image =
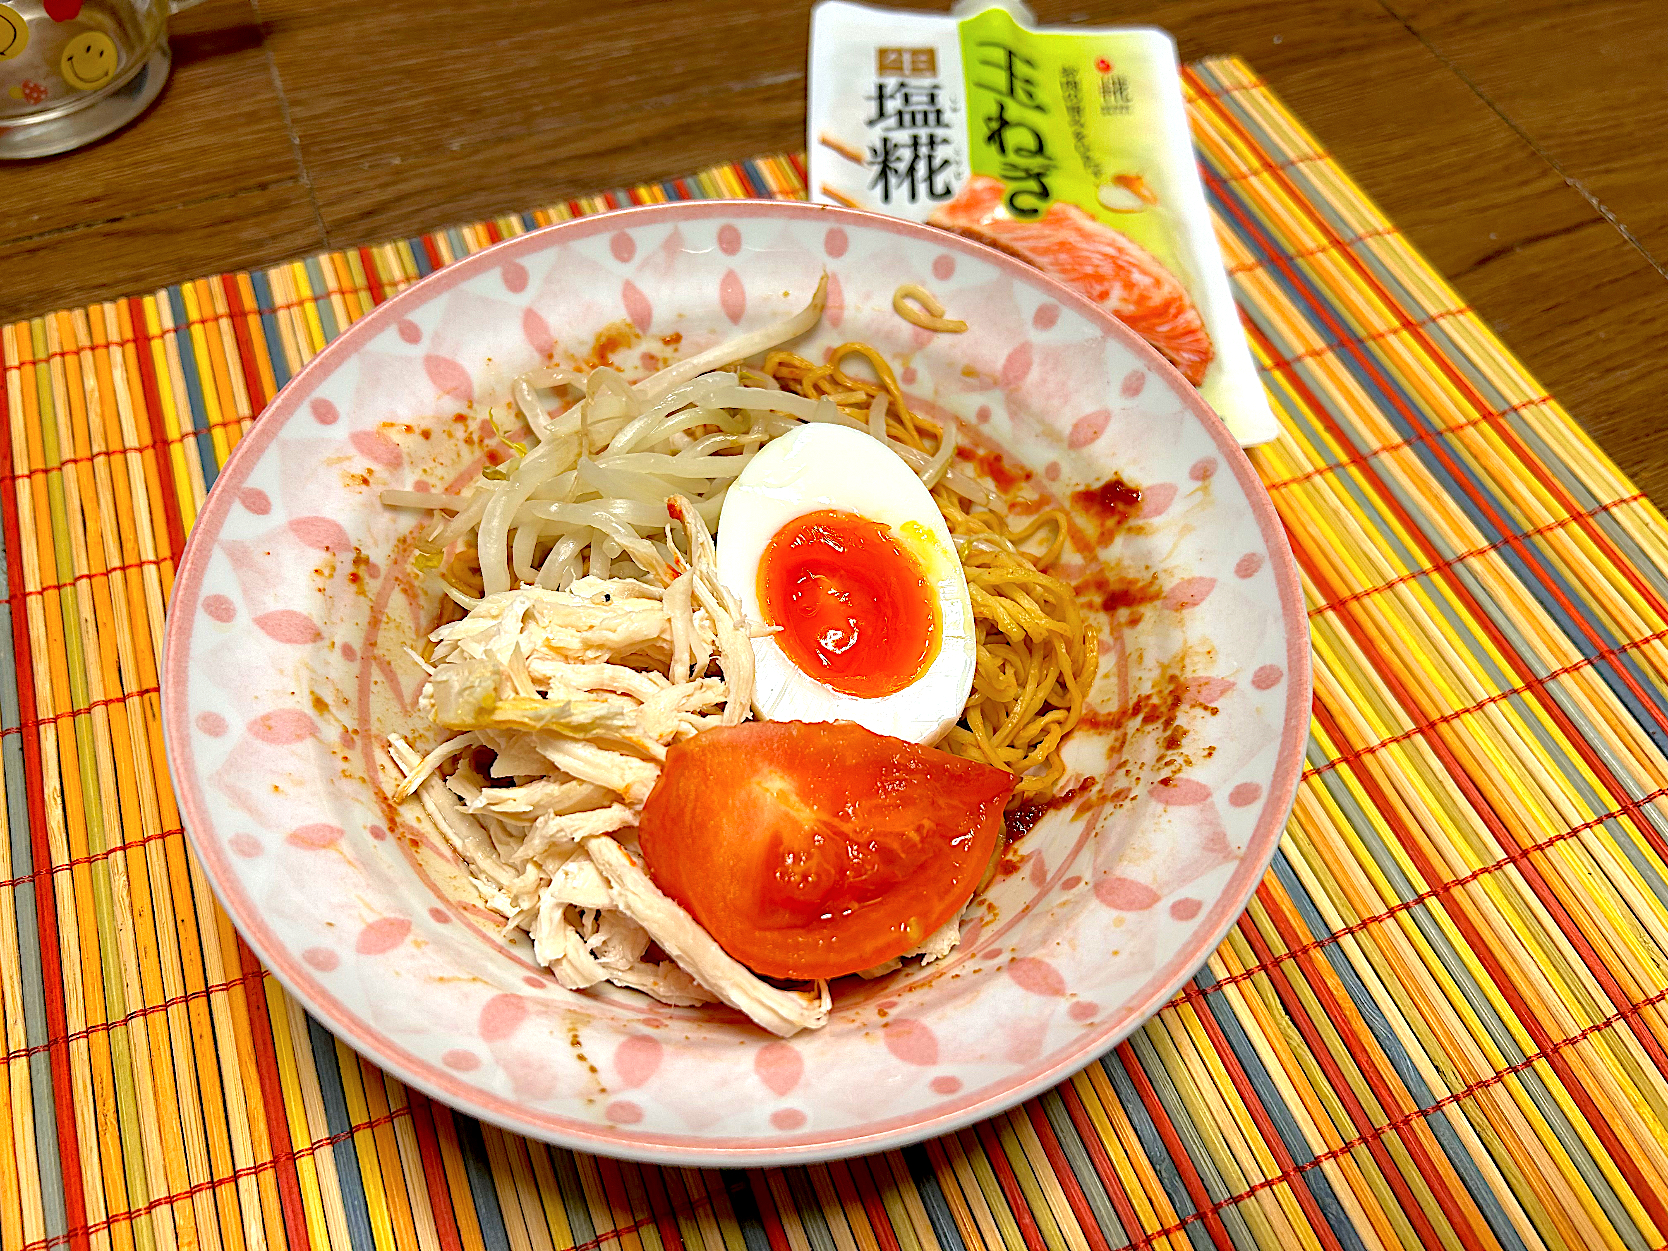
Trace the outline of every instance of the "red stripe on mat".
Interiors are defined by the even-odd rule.
[[[151,431],[152,449],[163,449],[168,438],[162,420],[162,405],[152,357],[152,341],[145,321],[143,301],[136,298],[128,301],[130,319],[132,323],[145,412]],[[168,551],[176,555],[184,549],[185,531],[178,503],[178,493],[171,456],[164,451],[158,450],[155,459],[160,485]]]
[[[1583,737],[1557,700],[1542,686],[1524,658],[1520,656],[1454,569],[1440,570],[1442,582],[1473,623],[1524,683],[1530,684],[1540,708],[1615,800],[1622,806],[1641,837],[1663,858],[1668,860],[1668,843],[1636,806],[1599,752]],[[1442,555],[1372,465],[1364,465],[1360,479],[1434,567]],[[1294,374],[1288,379],[1295,390],[1299,390],[1315,417],[1338,446],[1353,446],[1329,410],[1319,402],[1302,379]],[[1357,643],[1370,655],[1377,653],[1353,612],[1338,615]],[[1420,703],[1399,686],[1397,698],[1406,708],[1420,708]],[[1668,1219],[1668,1203],[1653,1198],[1652,1205]],[[1330,598],[1343,598],[1341,587],[1323,592]],[[1254,223],[1244,222],[1246,230],[1260,234]],[[1247,326],[1248,335],[1261,337],[1255,326]],[[1637,1169],[1630,1159],[1624,1167],[1637,1175]],[[1302,561],[1302,544],[1293,547]],[[1441,736],[1429,735],[1433,748]],[[1452,769],[1452,759],[1444,761],[1444,769]],[[1304,563],[1313,572],[1313,561]],[[1641,1027],[1631,1025],[1637,1035]],[[1428,880],[1440,880],[1440,874]]]
[[[1668,987],[1628,1009],[1588,1026],[1543,1051],[1535,1051],[1514,1064],[1490,1074],[1396,1120],[1376,1127],[1317,1155],[1311,1160],[1207,1205],[1161,1229],[1145,1234],[1132,1224],[1133,1245],[1146,1248],[1232,1206],[1393,1133],[1399,1133],[1407,1124],[1444,1110],[1545,1060],[1551,1055],[1582,1042],[1623,1019],[1668,1000]],[[273,1166],[270,1160],[242,1168],[229,1175],[200,1182],[180,1192],[157,1197],[134,1211],[118,1213],[59,1238],[28,1243],[23,1251],[35,1251],[64,1242],[68,1237],[98,1231],[138,1215],[235,1182]],[[290,1159],[298,1159],[409,1114],[415,1126],[433,1105],[415,1092],[409,1109],[395,1109],[293,1151]],[[597,1251],[603,1244],[646,1227],[656,1219],[650,1215],[615,1227],[574,1245],[567,1251]],[[840,1161],[829,1166],[843,1203],[856,1203],[856,1189]],[[711,1201],[706,1194],[687,1203],[673,1203],[671,1215],[690,1215]],[[880,1243],[896,1251],[896,1239],[888,1240],[890,1221],[877,1229]],[[1217,1223],[1223,1234],[1216,1245],[1232,1249],[1224,1227]],[[443,1230],[441,1240],[447,1251],[457,1251],[458,1244],[448,1241]],[[929,1154],[939,1146],[936,1140],[928,1143]]]
[[[1596,960],[1590,944],[1535,866],[1525,864],[1525,880],[1617,1007],[1630,1002],[1607,967]],[[1248,237],[1259,240],[1316,317],[1341,338],[1348,335],[1324,303],[1314,300],[1260,225],[1248,219],[1206,169],[1200,173],[1217,192],[1220,204],[1239,221]],[[1537,699],[1568,741],[1617,802],[1630,803],[1625,787],[1596,749],[1579,732],[1548,691],[1538,689]],[[1612,1128],[1603,1120],[1595,1127],[1658,1230],[1668,1230],[1668,1199],[1649,1186],[1632,1157],[1620,1151]],[[1475,623],[1525,681],[1533,677],[1529,667],[1451,569],[1444,577]],[[1427,740],[1504,851],[1519,842],[1480,798],[1469,776],[1460,770],[1439,735]],[[1369,466],[1362,476],[1430,559],[1437,559],[1433,544]],[[1509,529],[1476,490],[1439,440],[1429,446],[1458,485],[1503,533]],[[1419,428],[1419,420],[1373,362],[1357,349],[1353,355],[1412,427]],[[1596,649],[1606,645],[1556,584],[1542,573],[1539,581]],[[1625,667],[1617,663],[1612,669],[1658,723],[1668,729],[1668,719]],[[1643,1023],[1630,1018],[1629,1028],[1659,1067],[1668,1068],[1668,1055]],[[1635,807],[1629,813],[1632,824],[1660,856],[1668,857],[1668,842]],[[1315,413],[1339,446],[1353,446],[1326,408],[1307,395]],[[1531,570],[1544,570],[1541,560],[1521,542],[1512,545]],[[1597,1111],[1584,1090],[1571,1091],[1589,1117]],[[1226,110],[1216,110],[1223,120],[1244,138],[1250,138]],[[1359,646],[1365,642],[1355,622],[1345,619]],[[1405,688],[1396,694],[1405,707],[1418,707],[1418,702],[1407,698]],[[1526,1021],[1538,1043],[1544,1042],[1537,1022]],[[1286,371],[1293,385],[1309,391],[1296,374]],[[1360,265],[1359,259],[1346,252],[1352,264]],[[1601,550],[1611,550],[1608,542],[1600,542]]]
[[[23,718],[18,726],[0,729],[0,737],[16,733],[25,734],[29,731],[86,715],[99,708],[104,708],[159,694],[159,688],[152,686],[135,691],[91,701],[85,705],[72,707],[52,714]],[[85,862],[90,857],[79,857]]]
[[[847,1161],[833,1161],[828,1166],[842,1204],[848,1207],[862,1206],[882,1251],[901,1251],[888,1214],[862,1158],[858,1157]],[[867,1186],[861,1185],[864,1180],[869,1181]]]
[[[1634,1006],[1555,896],[1521,844],[1484,797],[1441,735],[1431,735],[1426,739],[1446,773],[1549,912],[1590,971],[1619,1008]],[[1632,1154],[1625,1151],[1616,1133],[1567,1062],[1560,1057],[1549,1061],[1571,1096],[1659,1229],[1668,1229],[1668,1206],[1659,1190],[1652,1189]],[[1533,1013],[1470,914],[1470,907],[1453,907],[1445,910],[1464,936],[1468,948],[1486,966],[1520,1023],[1544,1050],[1553,1041],[1537,1015]],[[1350,770],[1386,821],[1396,811],[1375,775],[1364,769]],[[1398,839],[1426,882],[1443,881],[1443,871],[1415,839]],[[1636,1019],[1630,1017],[1629,1028],[1663,1069],[1668,1068],[1654,1034]],[[1377,672],[1399,703],[1411,707],[1415,698],[1387,665]],[[1359,645],[1367,641],[1350,621]],[[1326,717],[1323,706],[1316,704],[1316,718]],[[1629,802],[1630,811],[1637,814],[1637,804]]]
[[[1388,453],[1416,446],[1435,438],[1451,436],[1480,425],[1496,423],[1532,407],[1553,402],[1550,394],[1542,394],[1506,407],[1488,411],[1456,423],[1427,430],[1378,446],[1360,455],[1318,466],[1287,478],[1265,483],[1265,488],[1271,493],[1376,459]]]
[[[49,1032],[48,1042],[14,1049],[0,1056],[0,1064],[41,1053],[54,1054],[57,1048],[119,1029],[139,1020],[181,1005],[196,1005],[212,996],[248,982],[247,975],[218,982],[209,983],[150,1004],[144,1004],[115,1019],[94,1022],[74,1031]],[[201,976],[201,966],[195,963],[187,973]],[[211,1028],[206,1017],[199,1023],[205,1028]],[[43,890],[41,883],[36,883],[37,895]]]
[[[1450,568],[1493,552],[1519,539],[1537,538],[1611,510],[1641,501],[1646,498],[1643,492],[1635,492],[1617,499],[1596,505],[1582,514],[1558,517],[1527,530],[1519,531],[1482,546],[1465,550],[1445,559],[1434,566],[1427,566],[1408,571],[1384,582],[1351,591],[1339,599],[1326,601],[1309,609],[1307,614],[1312,618],[1381,593],[1422,577],[1429,576],[1440,568]],[[1616,648],[1605,649],[1607,654],[1615,654]]]
[[[1605,563],[1620,572],[1638,594],[1654,610],[1660,620],[1668,620],[1668,605],[1605,533],[1590,525],[1585,526],[1589,537],[1605,556]],[[1414,323],[1416,340],[1426,349],[1425,354],[1447,378],[1451,386],[1465,397],[1475,412],[1482,413],[1490,407],[1469,377],[1455,366],[1448,353],[1424,330],[1435,318]],[[1499,435],[1521,464],[1569,513],[1579,515],[1579,503],[1514,431],[1502,427]],[[1319,232],[1335,242],[1339,239],[1331,220],[1316,210],[1311,198],[1292,180],[1288,169],[1273,170],[1273,177],[1288,192],[1288,198]],[[1347,248],[1342,249],[1342,261],[1388,307],[1401,307],[1400,302],[1357,254]],[[1227,110],[1217,107],[1213,110],[1245,139],[1251,139]],[[1476,494],[1450,460],[1448,466],[1470,494]],[[1417,417],[1410,409],[1406,415],[1417,426]],[[1668,722],[1659,713],[1658,722],[1668,729]]]
[[[1118,1046],[1115,1053],[1132,1084],[1151,1122],[1161,1138],[1187,1193],[1191,1204],[1204,1223],[1214,1246],[1232,1251],[1234,1244],[1210,1199],[1191,1157],[1176,1131],[1144,1068],[1127,1040]]]
[[[1342,247],[1347,248],[1377,238],[1399,235],[1400,230],[1392,225],[1367,231],[1345,238],[1298,251],[1284,253],[1290,260],[1306,259],[1332,251]],[[1266,268],[1264,262],[1257,260],[1240,262],[1225,268],[1230,275],[1238,275]],[[1237,181],[1232,178],[1226,178],[1222,181]]]
[[[1424,1122],[1411,1118],[1417,1106],[1377,1043],[1364,1028],[1365,1022],[1345,1004],[1348,998],[1335,985],[1337,975],[1330,965],[1311,954],[1298,959],[1305,981],[1367,1082],[1380,1109],[1392,1120],[1405,1122],[1410,1132],[1400,1136],[1413,1157],[1417,1173],[1424,1179],[1465,1248],[1481,1248],[1493,1239],[1473,1204],[1459,1202],[1432,1155],[1442,1150]],[[1289,900],[1266,886],[1258,892],[1284,947],[1301,946],[1304,940]]]
[[[183,830],[177,827],[147,834],[108,847],[102,851],[34,869],[29,873],[0,881],[0,889],[10,889],[63,873],[71,872],[76,868],[101,862],[119,853],[133,850],[154,842],[183,834]]]
[[[1525,860],[1520,868],[1525,880],[1615,1006],[1622,1007],[1632,1002],[1535,865]],[[1489,805],[1441,735],[1426,736],[1444,768],[1504,852],[1521,851],[1523,842]],[[1616,799],[1630,803],[1625,787],[1542,686],[1535,691],[1571,744]],[[1451,569],[1443,576],[1467,606],[1477,627],[1490,636],[1503,656],[1527,681],[1534,678],[1526,663]],[[1474,505],[1503,533],[1511,529],[1460,469],[1447,449],[1437,440],[1429,448]],[[1541,572],[1538,581],[1595,649],[1608,646],[1552,579]],[[1435,557],[1433,546],[1369,465],[1361,476],[1402,520],[1414,542]],[[1371,358],[1355,349],[1357,362],[1412,426],[1418,418]],[[1654,719],[1668,729],[1668,718],[1625,666],[1614,664],[1610,668]],[[1403,708],[1423,708],[1417,692],[1400,681],[1387,665],[1377,671]],[[1642,1022],[1632,1021],[1629,1027],[1658,1067],[1668,1070],[1668,1054]],[[1366,656],[1378,653],[1371,632],[1351,611],[1338,616]],[[1668,1229],[1668,1199],[1643,1189],[1638,1196],[1659,1229]],[[1618,1145],[1612,1153],[1631,1186],[1640,1187],[1645,1182],[1635,1162]],[[1273,242],[1224,195],[1218,198],[1249,234],[1269,246]],[[1317,318],[1341,335],[1345,331],[1324,304],[1306,295],[1301,296]],[[1636,826],[1661,854],[1668,850],[1662,837],[1635,809],[1631,814]],[[1531,569],[1543,570],[1541,558],[1519,539],[1509,543]],[[1313,408],[1342,446],[1349,442],[1323,406]],[[1317,587],[1329,581],[1318,565],[1299,554]],[[1286,271],[1294,291],[1305,291],[1304,285],[1273,250],[1276,262]],[[1607,1122],[1596,1130],[1607,1140],[1615,1136]],[[1328,594],[1332,599],[1343,599],[1343,589],[1334,587]],[[1577,1101],[1591,1103],[1583,1090]]]
[[[1358,1133],[1364,1135],[1374,1128],[1371,1118],[1282,967],[1274,967],[1268,943],[1257,925],[1243,924],[1239,930],[1256,953],[1258,960],[1269,967],[1269,978],[1286,1012],[1298,1030]],[[1366,1144],[1382,1177],[1386,1180],[1418,1236],[1421,1247],[1439,1246],[1433,1225],[1414,1197],[1406,1179],[1380,1136]],[[1419,1163],[1428,1167],[1430,1162],[1421,1143],[1398,1130],[1398,1138]],[[1356,1070],[1372,1082],[1370,1060],[1364,1052],[1350,1052]],[[1438,1197],[1449,1224],[1454,1225],[1451,1195]],[[1268,907],[1270,895],[1266,883],[1258,888],[1258,896]],[[1373,1089],[1382,1107],[1386,1101],[1379,1093],[1382,1080]],[[1327,1019],[1336,1026],[1343,1026],[1330,1012]],[[1283,937],[1288,947],[1298,945]],[[1474,1241],[1467,1240],[1466,1246],[1475,1246]]]
[[[251,411],[250,419],[261,413],[270,397],[265,396],[249,324],[256,314],[245,305],[235,273],[220,274],[221,287],[229,310],[233,334],[238,346],[239,364],[242,369]]]
[[[1660,1192],[1651,1190],[1632,1154],[1625,1152],[1617,1135],[1565,1058],[1558,1054],[1549,1054],[1548,1062],[1659,1229],[1668,1227],[1658,1216],[1665,1206]],[[1480,925],[1472,918],[1469,906],[1446,907],[1445,914],[1460,932],[1467,947],[1486,968],[1517,1019],[1543,1051],[1550,1051],[1552,1038],[1485,939]],[[1501,822],[1461,768],[1440,736],[1434,735],[1427,741],[1470,805],[1492,830]],[[1392,815],[1397,810],[1372,772],[1355,768],[1352,773],[1374,807],[1395,825]],[[1441,881],[1444,875],[1418,841],[1401,836],[1397,839],[1425,881]],[[1540,877],[1521,848],[1508,853],[1532,888]],[[1405,702],[1411,697],[1390,671],[1380,670],[1380,677],[1392,688],[1392,697]],[[1630,1017],[1630,1027],[1636,1036],[1650,1033]],[[1591,952],[1583,935],[1579,938],[1585,964]],[[1327,716],[1320,705],[1316,706],[1317,719]],[[1503,830],[1496,838],[1511,839]],[[1466,903],[1462,895],[1455,904]]]
[[[352,1124],[348,1128],[289,1152],[283,1157],[234,1168],[225,1175],[202,1180],[182,1191],[153,1198],[138,1207],[107,1215],[96,1221],[72,1226],[63,1234],[22,1244],[20,1251],[44,1251],[67,1244],[87,1246],[89,1237],[122,1225],[130,1225],[137,1219],[165,1206],[170,1206],[204,1193],[211,1193],[271,1170],[280,1163],[289,1164],[292,1169],[295,1161],[334,1147],[358,1134],[394,1122],[407,1113],[405,1109],[395,1110]]]
[[[769,1190],[764,1173],[757,1169],[749,1169],[744,1172],[765,1233],[772,1251],[792,1251],[773,1197]],[[604,1162],[599,1157],[599,1164]]]
[[[652,1165],[640,1166],[634,1163],[627,1166],[638,1176],[649,1202],[664,1251],[685,1251],[685,1244],[676,1218],[677,1208],[667,1189],[663,1169]]]
[[[131,446],[119,446],[85,454],[63,457],[53,465],[34,468],[11,475],[0,476],[0,481],[23,480],[49,476],[74,466],[97,463],[133,454],[156,452],[184,443],[195,443],[199,435],[217,430],[242,431],[250,419],[233,417],[203,422],[202,426],[189,429],[182,433]]]
[[[1273,359],[1258,364],[1258,369],[1265,373],[1280,372],[1300,363],[1329,355],[1346,353],[1366,344],[1404,333],[1412,334],[1424,327],[1446,319],[1472,312],[1469,306],[1462,305],[1432,313],[1417,319],[1404,319],[1392,325],[1361,334],[1353,334],[1343,330],[1338,341],[1324,344],[1286,357]],[[1296,254],[1282,254],[1289,261]]]
[[[450,1188],[446,1177],[432,1114],[432,1105],[426,1095],[408,1087],[405,1091],[422,1163],[424,1183],[442,1251],[463,1251],[461,1235],[451,1200]]]
[[[1193,994],[1208,996],[1313,951],[1319,950],[1416,907],[1453,892],[1486,876],[1514,865],[1515,859],[1507,857],[1479,867],[1461,877],[1430,887],[1375,914],[1358,920],[1295,948],[1278,953],[1267,963],[1259,963],[1217,980],[1202,990],[1192,989]],[[1626,815],[1625,811],[1619,809],[1606,812],[1526,847],[1523,854],[1534,854]],[[1643,805],[1668,796],[1668,786],[1642,795],[1637,802]]]
[[[276,1178],[290,1251],[302,1251],[311,1245],[293,1152],[286,1107],[273,1040],[273,1032],[265,994],[263,970],[254,954],[240,935],[237,944],[242,980],[246,986],[245,1009],[256,1054],[256,1063],[267,1127],[267,1135],[277,1167]]]
[[[1182,991],[1194,1011],[1195,1018],[1200,1022],[1243,1105],[1249,1113],[1267,1149],[1273,1156],[1280,1173],[1294,1175],[1295,1164],[1283,1139],[1252,1084],[1236,1051],[1226,1038],[1210,1006],[1190,979]],[[1341,1244],[1307,1184],[1291,1186],[1291,1191],[1323,1246],[1333,1251],[1342,1251]]]
[[[1035,1221],[1031,1208],[1021,1189],[1006,1151],[992,1122],[987,1120],[978,1123],[973,1130],[997,1179],[1011,1213],[1030,1251],[1045,1251],[1048,1245]]]
[[[1543,559],[1513,534],[1513,529],[1440,440],[1432,440],[1427,446],[1461,491],[1537,575],[1537,580],[1594,648],[1608,646],[1584,614],[1580,612],[1553,578],[1547,575]],[[1406,400],[1359,341],[1351,341],[1348,330],[1325,303],[1309,297],[1307,288],[1277,255],[1277,262],[1291,280],[1292,290],[1301,293],[1306,306],[1340,338],[1339,349],[1351,356],[1408,424],[1417,429],[1421,420],[1418,411]],[[1643,581],[1605,536],[1589,534],[1608,562],[1637,584],[1635,589],[1657,608],[1659,619],[1668,618],[1668,606],[1663,606],[1653,591],[1642,589]],[[1618,676],[1662,729],[1668,730],[1668,713],[1657,707],[1633,675],[1620,665],[1615,668]],[[1364,279],[1391,305],[1396,302],[1355,257],[1349,259]],[[1204,177],[1219,193],[1219,199],[1229,212],[1248,226],[1244,214],[1221,193],[1220,183],[1207,172]],[[1429,354],[1457,380],[1457,374],[1428,338],[1423,339]],[[1479,402],[1473,406],[1476,411],[1487,411],[1474,390],[1466,384],[1465,389]],[[1567,501],[1566,513],[1575,513],[1574,501]],[[1266,244],[1272,242],[1260,228],[1255,228]],[[1658,1061],[1668,1068],[1668,1055]],[[1409,323],[1407,329],[1416,329],[1415,323]]]
[[[1601,660],[1640,648],[1668,637],[1668,629],[1663,629],[1617,647],[1609,648],[1547,672],[1519,685],[1495,692],[1465,707],[1446,711],[1387,738],[1346,750],[1339,755],[1316,766],[1307,767],[1302,774],[1304,780],[1332,771],[1341,765],[1355,763],[1386,748],[1425,734],[1429,731],[1471,715],[1497,703],[1533,691],[1544,692],[1550,683],[1583,669],[1591,667]],[[1637,806],[1644,801],[1629,798],[1617,811],[1619,815],[1637,816]]]
[[[1209,1210],[1216,1211],[1242,1202],[1324,1164],[1350,1154],[1387,1134],[1400,1132],[1403,1124],[1441,1112],[1550,1058],[1554,1054],[1579,1043],[1633,1015],[1668,1000],[1668,988],[1664,988],[1625,1011],[1615,1013],[1558,1042],[1550,1049],[1533,1051],[1520,1060],[1408,1114],[1402,1122],[1389,1122],[1316,1155],[1309,1161],[1294,1168],[1291,1173],[1267,1178],[1214,1203]],[[1206,1212],[1193,1213],[1147,1236],[1154,1240],[1165,1238],[1185,1230],[1187,1226],[1205,1218]]]
[[[374,306],[383,302],[388,297],[382,284],[375,259],[369,248],[360,246],[358,252],[366,278],[368,293]]]
[[[89,571],[77,574],[66,581],[48,583],[25,591],[19,596],[5,596],[5,602],[10,606],[16,608],[32,598],[37,598],[51,592],[67,590],[97,578],[139,571],[154,567],[159,567],[171,561],[170,555],[136,559],[111,565],[96,572]]]
[[[37,936],[49,1041],[41,1047],[48,1053],[67,1224],[70,1229],[87,1223],[80,1154],[74,1119],[74,1087],[71,1081],[54,882],[49,874],[34,882]],[[47,830],[40,743],[36,734],[21,734],[25,765],[25,798],[29,822],[28,834],[33,865],[44,866],[53,863]],[[37,712],[26,612],[11,614],[13,656],[20,715],[33,722]],[[21,588],[23,565],[16,482],[8,489],[0,488],[0,520],[6,551],[18,557],[7,561],[8,591],[15,592]],[[10,474],[15,467],[11,418],[5,386],[0,386],[0,472]],[[71,1246],[89,1246],[85,1232]]]
[[[1151,1244],[1113,1163],[1097,1128],[1088,1113],[1072,1081],[1068,1080],[1056,1088],[1079,1135],[1086,1151],[1118,1218],[1124,1234],[1135,1247],[1145,1251]]]
[[[1073,1168],[1061,1147],[1052,1125],[1038,1100],[1032,1099],[1007,1115],[1023,1115],[1029,1120],[1080,1228],[1094,1251],[1112,1251]]]

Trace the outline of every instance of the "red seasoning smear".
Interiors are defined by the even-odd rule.
[[[586,370],[613,365],[615,355],[641,341],[642,335],[629,321],[620,320],[605,326],[596,336],[589,356],[580,363],[580,368]]]
[[[1005,836],[1009,844],[1016,842],[1030,832],[1048,812],[1064,807],[1073,802],[1093,784],[1091,779],[1085,777],[1074,786],[1056,794],[1016,806],[1004,814]],[[1012,872],[1014,867],[1004,863],[1003,872]]]
[[[1159,676],[1153,688],[1134,697],[1128,705],[1111,711],[1086,708],[1078,729],[1109,734],[1115,759],[1120,755],[1130,735],[1150,733],[1158,751],[1145,776],[1166,783],[1215,753],[1212,746],[1189,745],[1190,727],[1183,720],[1190,709],[1198,708],[1213,716],[1217,709],[1200,701],[1183,670],[1168,667]],[[1130,778],[1130,767],[1124,765],[1125,776]]]
[[[1137,609],[1163,599],[1165,590],[1157,575],[1149,573],[1139,578],[1111,571],[1096,560],[1087,571],[1073,581],[1073,587],[1082,602],[1096,605],[1109,614],[1116,614],[1123,610]],[[1137,624],[1140,619],[1138,613],[1124,619],[1124,624]]]
[[[1140,490],[1116,475],[1099,486],[1084,488],[1071,493],[1070,500],[1072,507],[1086,527],[1093,526],[1093,536],[1099,546],[1106,546],[1124,525],[1139,513],[1142,499]]]
[[[999,452],[962,445],[957,447],[955,455],[958,459],[970,463],[1004,495],[1010,494],[1017,485],[1031,480],[1034,475],[1029,468],[1012,466]]]
[[[1084,488],[1072,493],[1071,498],[1073,504],[1085,513],[1103,519],[1126,520],[1138,510],[1141,502],[1141,492],[1136,488],[1116,475],[1098,487]]]

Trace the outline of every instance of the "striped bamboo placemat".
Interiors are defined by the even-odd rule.
[[[0,741],[8,879],[1,881],[0,1246],[46,1247],[662,1251],[1108,1251],[1112,1248],[1655,1248],[1668,1239],[1668,755],[1668,531],[1661,516],[1595,448],[1240,61],[1218,59],[1188,71],[1196,137],[1239,300],[1285,433],[1253,456],[1290,531],[1306,582],[1318,666],[1310,761],[1282,848],[1245,917],[1182,996],[1111,1055],[1022,1109],[914,1149],[824,1166],[743,1173],[641,1167],[556,1150],[501,1133],[406,1090],[312,1023],[252,958],[215,904],[183,841],[158,738],[157,655],[174,560],[217,468],[279,385],[345,325],[422,274],[502,237],[578,213],[666,198],[803,194],[797,159],[767,159],[375,248],[341,252],[4,326],[0,510],[8,595],[0,628]]]

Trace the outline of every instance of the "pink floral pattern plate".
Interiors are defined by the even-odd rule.
[[[372,311],[286,386],[225,466],[193,531],[169,608],[163,697],[168,756],[192,843],[223,904],[261,959],[326,1027],[404,1080],[474,1115],[572,1148],[684,1165],[784,1164],[894,1147],[986,1117],[1059,1081],[1119,1041],[1172,996],[1224,936],[1263,874],[1295,795],[1310,709],[1309,636],[1296,571],[1278,518],[1244,455],[1188,385],[1153,351],[1081,298],[1006,256],[926,227],[834,208],[763,202],[695,202],[648,207],[560,224],[461,260]],[[938,964],[838,986],[828,1028],[776,1041],[726,1009],[669,1009],[627,991],[569,994],[533,963],[527,944],[503,939],[436,834],[387,799],[393,773],[380,744],[392,730],[423,734],[412,705],[422,677],[403,652],[427,631],[437,607],[417,590],[408,563],[421,520],[378,503],[385,487],[455,488],[479,470],[492,433],[483,417],[514,374],[555,357],[645,370],[800,307],[826,269],[830,302],[823,326],[797,350],[814,358],[849,338],[876,344],[925,410],[959,418],[969,447],[1020,476],[1022,494],[1073,506],[1079,541],[1066,567],[1102,624],[1102,662],[1088,723],[1068,741],[1067,761],[1084,785],[1038,821],[965,925],[961,948]],[[958,335],[922,332],[892,312],[892,293],[904,281],[926,285],[971,329]],[[1140,488],[1140,500],[1109,521],[1096,501],[1124,502],[1112,478]]]

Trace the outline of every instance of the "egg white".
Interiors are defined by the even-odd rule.
[[[843,694],[799,668],[771,637],[755,639],[755,710],[762,719],[785,721],[853,721],[875,732],[930,746],[961,718],[971,689],[976,659],[973,615],[965,577],[942,514],[915,472],[895,453],[865,433],[842,426],[809,423],[766,444],[737,477],[725,497],[717,534],[717,564],[720,580],[739,599],[749,620],[766,621],[758,594],[758,568],[767,545],[783,526],[808,513],[834,508],[889,527],[901,545],[920,563],[938,608],[940,647],[928,667],[910,684],[889,695],[871,698]]]

